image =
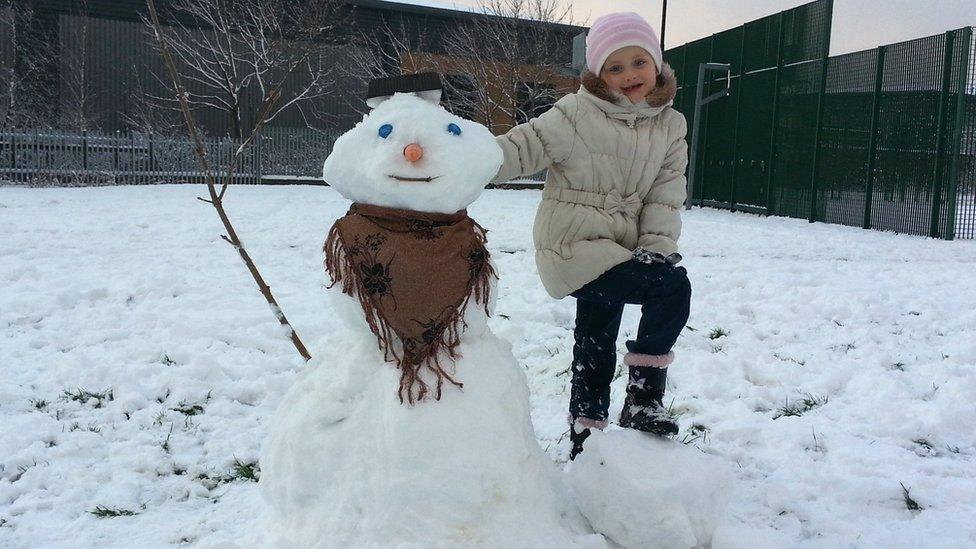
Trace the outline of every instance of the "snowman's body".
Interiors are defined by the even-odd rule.
[[[440,400],[427,399],[410,406],[396,398],[401,374],[377,347],[377,340],[365,321],[359,301],[343,294],[338,286],[330,290],[331,301],[341,321],[336,332],[325,338],[310,366],[287,393],[272,424],[262,454],[261,488],[273,511],[267,527],[274,545],[285,547],[385,547],[412,546],[571,547],[583,541],[577,511],[567,506],[552,463],[538,447],[530,420],[527,382],[508,345],[489,330],[484,304],[469,303],[464,315],[464,326],[452,375],[464,388],[446,384]],[[380,105],[338,141],[324,168],[325,180],[355,202],[427,212],[454,213],[475,200],[501,163],[501,152],[485,127],[453,116],[437,106],[410,95],[398,95]],[[413,144],[423,148],[419,159]]]

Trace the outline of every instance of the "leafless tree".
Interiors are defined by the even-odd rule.
[[[52,93],[44,87],[42,80],[46,67],[53,59],[53,50],[46,36],[32,31],[31,27],[34,19],[34,14],[30,4],[13,0],[0,0],[0,132],[47,125],[50,121]]]
[[[214,109],[225,114],[232,129],[231,136],[241,140],[245,135],[245,127],[254,124],[257,114],[248,107],[269,94],[274,84],[280,81],[285,95],[266,116],[270,120],[289,108],[301,109],[305,117],[316,115],[311,109],[315,99],[322,97],[331,89],[334,78],[330,58],[333,50],[327,42],[337,17],[335,0],[174,0],[170,5],[169,30],[161,35],[184,79],[187,102],[192,110]],[[168,77],[160,73],[160,81],[169,91],[164,95],[150,95],[161,105],[180,111]],[[280,78],[282,69],[288,71],[286,81]]]
[[[424,29],[409,28],[404,21],[387,21],[377,30],[373,29],[358,36],[351,76],[363,87],[369,79],[413,72],[434,71],[444,75],[444,106],[457,114],[477,120],[495,131],[507,129],[506,125],[529,118],[535,114],[533,107],[548,105],[557,100],[557,87],[552,84],[557,75],[563,75],[571,57],[571,32],[558,24],[573,25],[572,4],[554,0],[484,0],[472,18],[459,24],[436,45]],[[355,109],[363,109],[362,101],[357,97],[350,105]]]
[[[289,333],[291,341],[304,359],[310,359],[308,351],[282,311],[272,293],[238,236],[221,202],[247,149],[260,135],[262,128],[287,108],[323,93],[328,88],[327,74],[319,69],[325,61],[320,44],[338,22],[337,12],[339,5],[337,0],[214,0],[182,1],[178,4],[221,29],[228,32],[202,33],[192,37],[187,27],[179,25],[169,31],[162,26],[154,0],[146,0],[149,11],[148,21],[170,77],[175,101],[183,115],[207,184],[209,198],[199,198],[214,207],[227,234],[221,237],[235,248],[279,322]],[[215,167],[209,158],[193,110],[194,100],[199,104],[223,105],[232,109],[235,122],[240,130],[240,143],[227,167]],[[259,92],[258,109],[250,124],[241,116],[241,93],[251,85]],[[185,82],[209,87],[210,93],[189,92]],[[289,87],[288,83],[298,74],[308,75],[303,86]],[[187,49],[187,43],[195,44],[195,49]]]
[[[557,87],[551,84],[564,74],[570,60],[572,35],[569,29],[558,25],[574,25],[572,3],[555,0],[482,0],[479,10],[481,16],[459,25],[445,39],[445,48],[451,58],[470,60],[464,66],[468,80],[456,79],[448,82],[448,95],[470,102],[470,108],[479,114],[485,124],[495,131],[506,129],[503,125],[525,120],[535,115],[537,107],[550,104],[557,99]]]
[[[343,66],[343,73],[358,87],[364,90],[371,79],[399,75],[405,72],[418,72],[410,68],[425,67],[440,72],[440,67],[431,66],[430,55],[425,53],[430,51],[426,33],[409,29],[402,19],[394,22],[386,21],[376,29],[360,33],[354,37],[354,42],[348,48],[351,62]],[[348,96],[347,106],[356,112],[363,112],[366,106],[361,95]]]
[[[88,131],[97,128],[97,121],[94,108],[94,85],[89,64],[91,53],[91,19],[85,15],[72,17],[72,24],[62,24],[62,31],[65,35],[64,40],[72,47],[63,47],[60,56],[60,128],[76,131]],[[87,0],[82,0],[78,6],[82,14],[87,12]]]

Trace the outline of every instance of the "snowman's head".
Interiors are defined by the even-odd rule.
[[[360,203],[425,212],[452,213],[464,209],[478,197],[503,162],[502,152],[490,131],[480,124],[452,115],[441,107],[414,95],[396,94],[368,113],[360,123],[337,139],[332,152],[324,163],[323,176],[325,181],[348,199]]]

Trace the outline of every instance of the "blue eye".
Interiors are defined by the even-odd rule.
[[[391,134],[393,130],[393,126],[389,124],[385,124],[379,127],[378,134],[380,137],[385,139]]]
[[[451,123],[447,126],[447,128],[448,132],[456,136],[460,135],[461,133],[461,129],[457,124]]]

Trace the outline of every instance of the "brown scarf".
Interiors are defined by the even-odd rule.
[[[332,280],[332,286],[341,282],[343,293],[358,298],[368,323],[387,361],[395,360],[401,373],[398,397],[412,404],[425,398],[429,388],[420,376],[421,370],[426,369],[436,378],[434,398],[439,401],[444,379],[459,388],[463,385],[444,369],[440,362],[442,350],[452,362],[456,360],[464,312],[472,297],[488,311],[491,277],[497,277],[489,261],[484,230],[462,210],[453,214],[428,213],[355,203],[332,227],[324,246],[326,268]],[[402,344],[402,354],[394,346],[394,333]]]

